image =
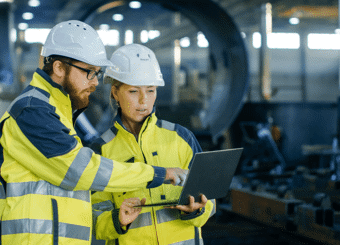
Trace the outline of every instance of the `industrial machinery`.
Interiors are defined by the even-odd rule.
[[[226,200],[222,200],[221,209],[241,216],[268,226],[276,228],[283,232],[289,233],[295,235],[309,238],[313,241],[317,241],[323,244],[340,244],[340,222],[339,218],[340,204],[339,196],[340,190],[340,182],[338,176],[337,163],[338,152],[337,145],[333,143],[333,149],[325,146],[321,147],[303,147],[304,154],[330,155],[328,164],[320,164],[313,168],[308,167],[303,165],[283,168],[283,172],[271,171],[274,169],[266,169],[260,166],[271,160],[271,161],[279,165],[283,165],[285,160],[279,160],[283,155],[276,155],[278,148],[270,143],[275,141],[261,138],[261,131],[271,132],[264,128],[262,124],[252,122],[242,123],[245,136],[246,145],[253,149],[257,154],[251,154],[250,150],[240,163],[242,171],[234,179],[231,188],[230,194]],[[256,138],[249,139],[249,130],[245,130],[246,126],[250,126]],[[264,157],[262,153],[266,151],[271,151],[272,158]],[[264,134],[271,139],[272,135]]]

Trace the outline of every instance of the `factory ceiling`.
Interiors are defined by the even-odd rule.
[[[218,81],[212,89],[211,108],[206,110],[207,118],[203,123],[213,129],[212,133],[214,140],[229,126],[243,105],[243,99],[248,87],[248,67],[246,50],[239,31],[244,32],[245,34],[260,30],[263,17],[263,6],[267,3],[271,3],[273,30],[283,28],[290,27],[289,18],[294,17],[299,18],[301,22],[308,25],[299,25],[308,28],[318,24],[330,26],[334,31],[338,26],[338,0],[332,0],[203,0],[154,0],[140,1],[141,8],[131,8],[130,1],[119,0],[115,1],[108,0],[1,0],[12,2],[12,11],[14,15],[14,27],[18,29],[21,23],[26,23],[26,28],[51,28],[56,24],[63,21],[74,19],[85,21],[96,29],[100,29],[102,24],[106,24],[106,28],[115,29],[122,31],[129,29],[138,32],[145,30],[157,30],[161,33],[160,37],[148,42],[148,46],[157,52],[157,48],[172,47],[174,39],[197,36],[197,31],[202,31],[209,41],[210,53],[208,57],[217,80],[224,86],[220,89]],[[113,16],[120,13],[124,18],[120,21],[114,21]],[[162,55],[170,54],[163,51]],[[230,95],[227,91],[233,91]]]
[[[132,28],[168,28],[171,23],[168,18],[171,12],[171,1],[166,1],[162,4],[157,3],[163,1],[142,1],[142,6],[138,9],[130,9],[126,1],[115,1],[71,0],[14,0],[13,4],[14,22],[16,26],[20,23],[27,23],[30,28],[50,28],[59,22],[71,19],[76,19],[85,20],[94,26],[98,28],[100,24],[107,24],[114,28],[121,26]],[[281,25],[284,23],[288,23],[287,19],[291,17],[296,17],[308,19],[315,22],[320,21],[329,22],[337,25],[338,19],[338,0],[325,0],[321,1],[315,0],[233,0],[211,0],[222,6],[233,19],[240,28],[249,29],[247,28],[255,29],[259,26],[261,13],[261,5],[269,2],[272,4],[273,18],[273,24]],[[112,16],[116,12],[124,15],[124,20],[119,23],[113,21]],[[27,12],[33,13],[33,18],[28,20],[23,19],[23,14]],[[184,2],[195,4],[196,1],[188,0]]]

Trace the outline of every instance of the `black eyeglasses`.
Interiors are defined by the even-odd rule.
[[[97,71],[83,68],[68,62],[64,61],[62,62],[65,63],[69,65],[79,69],[87,73],[87,78],[88,80],[92,80],[96,75],[98,80],[102,77],[104,72],[101,70]]]

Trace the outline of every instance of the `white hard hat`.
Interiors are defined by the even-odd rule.
[[[107,67],[104,76],[104,83],[109,83],[110,81],[109,77],[110,77],[119,81],[126,84],[136,86],[164,86],[164,82],[162,74],[160,69],[159,64],[153,51],[146,47],[142,45],[138,44],[130,44],[119,48],[112,54],[111,61],[113,65]]]
[[[111,66],[112,64],[107,58],[105,47],[97,32],[89,25],[83,22],[75,20],[71,20],[62,22],[53,27],[50,32],[42,49],[41,54],[42,56],[47,57],[51,55],[58,55],[67,57],[75,59],[91,65],[98,66]]]

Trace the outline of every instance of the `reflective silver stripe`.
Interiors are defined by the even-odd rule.
[[[5,199],[6,197],[3,185],[0,185],[0,199]]]
[[[180,241],[182,242],[173,243],[170,245],[195,245],[195,239],[189,239],[191,240]],[[203,239],[199,239],[199,245],[203,245],[204,243],[203,244]]]
[[[7,110],[9,112],[14,104],[18,101],[26,97],[32,96],[33,97],[41,100],[47,103],[49,103],[49,98],[45,95],[41,93],[41,92],[34,88],[35,89],[32,89],[27,92],[22,94],[15,99],[9,106]]]
[[[156,211],[157,221],[158,224],[171,221],[178,219],[180,219],[180,211],[176,209],[161,209]]]
[[[164,120],[162,120],[162,124],[161,127],[169,130],[174,131],[175,129],[175,124]]]
[[[139,214],[137,218],[133,221],[129,229],[131,229],[143,227],[152,225],[151,213],[149,212],[145,213],[143,213]]]
[[[116,135],[115,135],[111,129],[109,129],[101,135],[101,137],[105,142],[106,143],[110,142]]]
[[[90,188],[92,190],[99,191],[103,191],[107,185],[111,177],[113,168],[113,162],[112,160],[101,156],[101,160],[100,165],[93,182]]]
[[[26,195],[30,194],[49,195],[53,196],[66,197],[72,198],[88,202],[90,202],[90,192],[88,191],[68,191],[61,188],[57,186],[51,184],[45,181],[41,180],[42,181],[32,182],[7,183],[7,197],[17,197]]]
[[[90,148],[86,147],[82,147],[79,151],[68,170],[64,178],[64,179],[60,185],[63,189],[69,190],[73,190],[76,186],[80,178],[91,159],[93,152]]]
[[[211,199],[210,202],[211,200],[213,204],[213,208],[211,213],[209,217],[209,218],[213,216],[216,212],[216,203],[215,199]]]
[[[105,201],[93,204],[92,207],[94,210],[109,211],[113,210],[114,208],[113,203],[111,201],[107,200],[108,201]]]
[[[21,219],[17,220],[8,220],[2,221],[2,235],[9,235],[25,233],[46,234],[52,235],[52,226],[53,228],[52,220],[25,219]],[[90,235],[90,227],[88,227],[77,225],[65,223],[59,223],[59,236],[62,237],[77,239],[89,241]]]

